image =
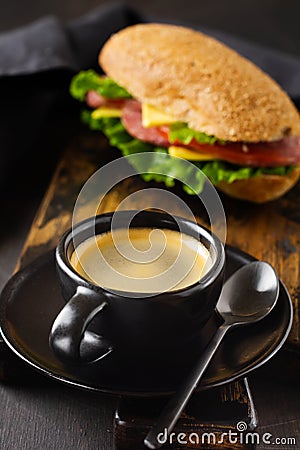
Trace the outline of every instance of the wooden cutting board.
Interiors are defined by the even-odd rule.
[[[71,226],[74,205],[84,183],[97,169],[113,159],[120,157],[116,150],[108,148],[106,140],[100,134],[87,132],[76,136],[65,150],[54,174],[48,189],[38,211],[29,233],[19,260],[16,271],[24,267],[46,251],[55,247],[62,233]],[[196,394],[190,403],[194,408],[193,412],[184,413],[175,431],[188,433],[192,430],[202,433],[215,432],[218,436],[227,431],[234,429],[239,421],[246,422],[250,428],[255,427],[257,419],[247,380],[242,380],[230,383],[225,386]],[[154,413],[152,414],[147,400],[127,402],[125,398],[120,403],[115,415],[115,448],[119,450],[140,449],[141,437],[146,434],[162,405],[154,403]],[[32,372],[24,363],[11,353],[4,343],[0,341],[0,380],[8,382],[22,382],[47,383],[47,379]],[[149,186],[138,177],[124,181],[109,193],[102,202],[98,212],[113,211],[123,199],[128,197],[132,193]],[[236,448],[252,448],[252,445],[233,445],[225,442],[214,447],[223,449]],[[84,215],[88,216],[94,212],[94,201],[84,206]],[[144,208],[143,202],[140,198],[135,201],[131,200],[130,207],[135,208]],[[184,200],[190,203],[192,209],[197,210],[197,204],[191,196],[185,196]],[[179,185],[175,190],[177,195],[184,195]],[[204,417],[202,418],[203,408],[198,406],[206,404]]]
[[[227,243],[237,247],[260,259],[264,259],[272,264],[287,287],[292,297],[295,315],[292,331],[284,348],[265,367],[266,376],[286,377],[295,379],[299,369],[300,354],[299,347],[299,313],[298,304],[299,290],[300,206],[297,201],[300,197],[300,184],[286,196],[278,201],[264,205],[253,205],[221,196],[226,214],[228,230]],[[16,270],[25,266],[47,250],[54,248],[63,232],[71,225],[73,209],[78,195],[87,179],[98,169],[113,159],[120,156],[118,151],[108,147],[105,139],[100,133],[84,132],[80,131],[67,146],[57,167],[45,196],[41,204],[31,228],[18,263]],[[249,392],[245,387],[245,380],[240,380],[211,392],[212,398],[205,404],[217,404],[217,410],[221,413],[225,429],[232,427],[236,421],[229,422],[230,412],[238,408],[240,420],[248,421],[255,420],[254,411]],[[115,418],[116,437],[120,450],[127,448],[128,442],[135,442],[151,423],[152,417],[145,417],[135,431],[131,428],[132,415],[140,414],[140,405],[121,404]],[[138,178],[125,180],[109,193],[101,204],[100,212],[113,211],[121,201],[135,191],[152,186]],[[4,344],[0,344],[0,379],[8,381],[26,378],[27,368],[11,354]],[[205,220],[201,215],[197,199],[184,194],[180,186],[176,186],[172,191],[183,199],[197,215],[200,221]],[[208,425],[202,422],[202,418],[193,417],[190,423],[186,423],[187,429],[191,426],[203,431],[207,425],[210,430],[218,430],[218,425],[213,421]],[[130,204],[131,208],[144,208],[143,201],[139,200]],[[85,206],[84,215],[89,216],[89,205]],[[152,183],[153,187],[163,187]]]
[[[300,245],[300,183],[284,197],[276,201],[261,205],[257,205],[232,199],[220,193],[226,215],[227,225],[227,243],[247,252],[257,258],[265,260],[272,264],[290,292],[294,307],[294,317],[293,326],[286,345],[272,361],[273,367],[277,367],[279,374],[283,361],[286,369],[284,375],[294,378],[295,369],[300,366],[300,340],[299,307],[300,285],[299,279]],[[55,247],[60,236],[71,224],[73,208],[82,186],[95,171],[107,163],[120,156],[118,151],[108,147],[106,139],[98,132],[81,131],[72,140],[67,147],[56,170],[47,192],[34,221],[27,239],[16,270],[24,266],[46,250]],[[163,188],[163,185],[145,183],[138,176],[124,181],[109,192],[101,203],[98,212],[113,211],[124,198],[137,191],[151,186]],[[201,214],[199,215],[199,199],[184,193],[179,185],[171,190],[187,203],[201,222]],[[130,207],[139,209],[145,207],[140,197],[136,200],[130,200]],[[87,203],[84,212],[86,217],[95,212],[93,203],[90,209]]]

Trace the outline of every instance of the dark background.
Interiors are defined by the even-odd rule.
[[[88,430],[103,442],[111,440],[109,428],[105,437],[105,427],[111,422],[106,409],[99,399],[85,393],[69,390],[52,385],[48,390],[44,388],[0,387],[1,409],[0,426],[3,445],[0,450],[27,449],[54,449],[89,448],[84,446],[85,439],[81,430]],[[153,0],[147,1],[129,0],[127,4],[137,8],[141,11],[155,15],[166,21],[170,18],[225,31],[244,38],[300,57],[300,0],[184,0]],[[59,149],[67,137],[68,129],[65,134],[45,143],[42,136],[37,136],[36,150],[24,166],[16,166],[11,174],[10,182],[0,189],[0,290],[12,272],[33,218],[47,186],[59,155]],[[295,436],[296,430],[300,439],[299,420],[299,388],[277,380],[263,381],[251,376],[251,384],[260,420],[260,432],[271,432],[276,436]],[[46,14],[56,15],[63,21],[72,20],[106,2],[97,0],[16,0],[0,0],[0,32],[24,25]],[[88,450],[103,449],[95,440],[94,447]],[[57,139],[61,139],[61,145],[57,146]],[[300,441],[297,446],[288,448],[300,448]]]
[[[199,25],[209,26],[239,35],[244,37],[300,56],[300,28],[299,24],[300,4],[299,0],[186,0],[182,1],[176,0],[127,0],[127,4],[144,12],[157,15],[164,19],[178,19]],[[27,0],[23,1],[17,0],[1,1],[0,30],[7,30],[27,23],[45,14],[55,14],[63,20],[68,20],[77,18],[88,11],[104,3],[113,3],[102,0]]]
[[[209,27],[228,32],[247,40],[259,43],[290,54],[300,56],[300,28],[299,24],[300,10],[300,0],[187,0],[183,1],[173,0],[127,0],[127,5],[166,21],[169,19],[182,21],[199,26]],[[57,145],[47,149],[41,138],[39,153],[29,156],[27,160],[14,167],[8,182],[0,191],[1,218],[0,223],[0,289],[12,272],[18,255],[36,210],[48,183],[57,159]],[[27,0],[23,1],[17,0],[0,0],[0,33],[25,25],[36,19],[46,15],[54,15],[66,22],[76,19],[102,4],[114,3],[101,0]]]

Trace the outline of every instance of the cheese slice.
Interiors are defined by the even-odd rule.
[[[144,128],[147,128],[155,126],[159,126],[169,124],[176,122],[176,119],[170,115],[162,111],[161,111],[155,107],[146,103],[142,103],[142,124]]]
[[[209,154],[203,153],[196,151],[190,150],[183,147],[177,146],[170,146],[168,149],[169,154],[172,156],[178,157],[192,161],[202,161],[213,160],[218,159],[214,156]]]
[[[122,116],[122,110],[117,108],[100,107],[96,109],[91,113],[91,117],[94,119],[98,119],[104,117],[108,117],[117,118]]]

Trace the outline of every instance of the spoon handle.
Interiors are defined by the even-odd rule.
[[[159,442],[158,435],[162,433],[169,435],[173,429],[180,415],[200,380],[208,365],[227,331],[230,327],[230,325],[223,323],[218,329],[214,336],[208,344],[203,353],[190,373],[179,389],[171,398],[166,405],[158,419],[145,438],[144,443],[149,449],[157,449],[161,447],[162,443]]]

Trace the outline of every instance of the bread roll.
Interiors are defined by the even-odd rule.
[[[277,199],[283,195],[293,187],[297,182],[300,176],[300,167],[297,167],[286,176],[274,175],[263,175],[243,180],[236,180],[231,183],[221,182],[216,187],[221,191],[232,197],[256,203],[263,203]]]
[[[106,74],[128,90],[139,101],[148,103],[188,124],[190,128],[230,141],[256,142],[278,140],[288,135],[300,135],[300,115],[287,95],[274,80],[248,60],[213,38],[188,28],[165,24],[139,24],[124,29],[114,35],[107,41],[99,55],[99,62]]]
[[[227,141],[250,143],[276,141],[288,136],[300,136],[300,114],[288,96],[273,79],[248,60],[218,41],[206,35],[188,28],[166,24],[153,24],[140,24],[123,29],[108,40],[99,54],[99,62],[106,74],[128,90],[137,100],[150,104],[174,117],[178,121],[186,122],[189,127]],[[263,203],[278,198],[291,189],[300,177],[300,165],[286,176],[270,175],[263,175],[230,183],[222,182],[217,185],[218,189],[233,197],[258,203]]]

